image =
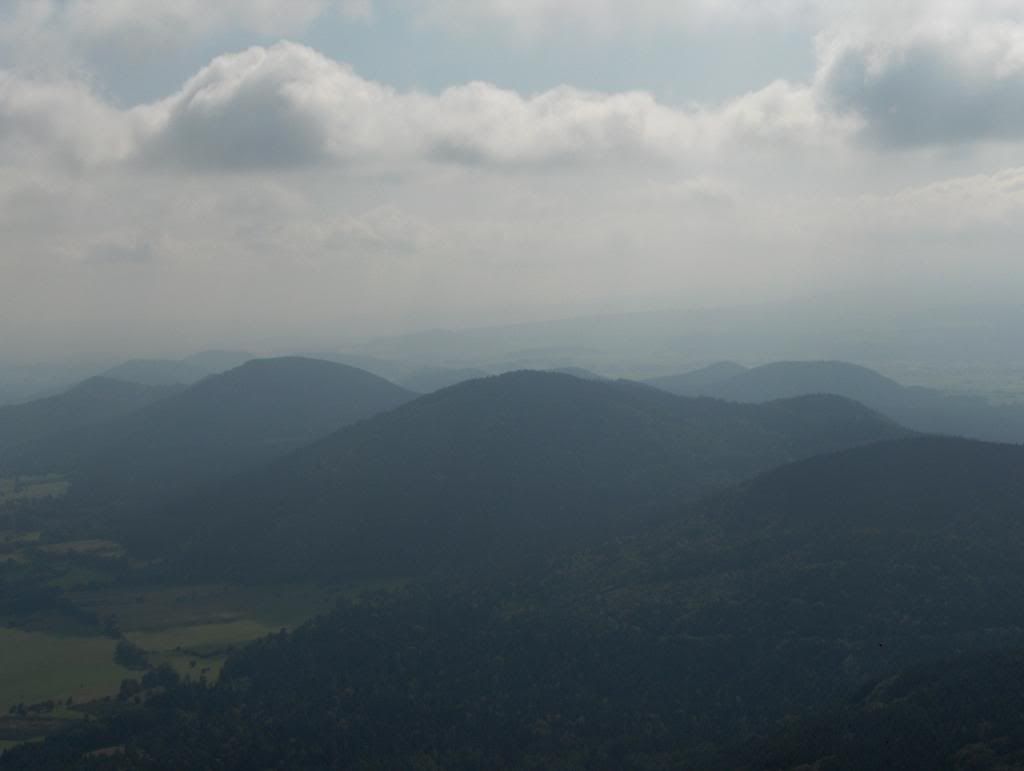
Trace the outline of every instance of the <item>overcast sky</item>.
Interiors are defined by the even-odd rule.
[[[429,326],[483,324],[600,312],[769,301],[841,292],[889,301],[1017,301],[1024,280],[1024,4],[1016,0],[720,0],[2,0],[0,9],[0,356],[56,355],[69,350],[180,352],[220,345],[321,345],[354,337]]]

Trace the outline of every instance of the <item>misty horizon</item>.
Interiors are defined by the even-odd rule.
[[[304,0],[301,6],[239,2],[220,8],[16,0],[0,11],[0,222],[4,234],[0,358],[56,358],[77,351],[159,355],[221,347],[339,346],[422,329],[480,327],[592,315],[785,303],[845,295],[853,310],[896,312],[908,306],[1016,302],[1023,276],[1019,261],[1023,121],[1014,106],[1024,89],[1024,70],[1012,48],[1024,18],[1001,2],[843,5],[820,0],[743,9],[732,3],[491,3]]]

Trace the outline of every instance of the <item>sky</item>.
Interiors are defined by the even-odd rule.
[[[85,350],[159,354],[219,347],[325,346],[378,334],[675,307],[710,307],[838,296],[866,304],[1019,302],[1024,266],[1024,5],[1016,0],[627,0],[3,0],[0,9],[0,357],[58,356]]]

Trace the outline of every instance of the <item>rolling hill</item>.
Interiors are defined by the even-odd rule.
[[[829,361],[776,362],[718,378],[719,366],[690,373],[647,381],[651,385],[679,395],[707,396],[740,402],[753,403],[817,393],[832,393],[858,401],[916,431],[994,441],[1024,443],[1024,407],[1016,405],[994,405],[979,397],[957,396],[926,388],[905,386],[870,369],[845,362]]]
[[[835,397],[811,397],[762,405],[737,405],[708,399],[686,400],[634,383],[588,381],[562,374],[525,371],[467,382],[436,393],[342,431],[204,499],[190,500],[169,515],[202,563],[211,568],[229,563],[246,574],[401,574],[468,561],[502,561],[539,546],[583,542],[776,465],[817,453],[906,434],[904,429],[850,401]]]
[[[15,405],[0,407],[0,457],[23,444],[109,420],[135,411],[175,393],[175,388],[146,386],[104,377],[93,377],[58,395]]]
[[[104,500],[128,497],[163,498],[207,481],[224,477],[278,457],[351,423],[395,407],[413,398],[412,394],[386,380],[345,365],[303,358],[256,359],[221,375],[211,376],[178,394],[132,414],[32,444],[5,463],[14,470],[73,473],[73,494]]]

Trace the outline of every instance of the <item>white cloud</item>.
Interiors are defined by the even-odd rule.
[[[133,152],[135,145],[131,118],[97,99],[84,84],[71,81],[38,81],[19,77],[11,73],[0,70],[0,154],[8,163],[27,165],[49,157],[74,166],[86,166],[124,159]]]
[[[151,159],[210,169],[280,167],[332,162],[373,167],[425,162],[474,166],[523,167],[689,161],[733,140],[813,142],[822,140],[826,120],[817,113],[808,90],[778,83],[715,111],[667,107],[645,92],[607,94],[562,87],[529,97],[481,82],[448,88],[437,96],[416,92],[401,92],[360,77],[349,68],[298,44],[285,43],[219,57],[170,98],[135,112],[148,123],[150,134],[140,151]]]

